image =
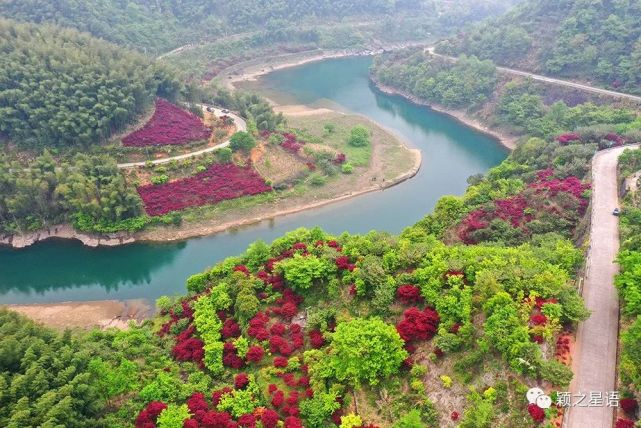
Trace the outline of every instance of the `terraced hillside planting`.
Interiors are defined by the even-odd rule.
[[[160,98],[156,100],[154,116],[140,129],[128,135],[122,140],[122,145],[130,147],[138,147],[172,145],[183,145],[192,142],[202,140],[208,140],[212,131],[205,126],[200,118],[192,113],[186,111],[171,103],[166,100]]]

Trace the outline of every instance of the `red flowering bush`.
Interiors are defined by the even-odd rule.
[[[618,418],[615,424],[615,428],[634,428],[636,423],[632,420],[620,418]]]
[[[282,323],[276,323],[272,325],[270,329],[270,333],[273,335],[279,336],[283,336],[286,332],[287,331],[287,327]]]
[[[290,321],[297,314],[298,310],[296,305],[292,302],[286,302],[280,308],[276,308],[275,307],[274,312],[278,314],[284,319]]]
[[[232,163],[228,164],[213,164],[206,171],[199,173],[194,176],[159,185],[152,184],[138,187],[137,190],[144,203],[145,211],[151,216],[163,215],[173,211],[178,211],[189,207],[213,204],[226,200],[233,199],[248,195],[255,195],[273,190],[265,182],[263,178],[249,165],[243,168]]]
[[[224,366],[236,369],[242,368],[245,364],[245,362],[242,358],[237,355],[236,349],[233,343],[229,342],[225,342],[223,350],[223,364]]]
[[[346,155],[343,153],[338,153],[333,161],[333,163],[337,164],[338,165],[342,164],[346,162]]]
[[[190,413],[195,414],[199,411],[207,411],[209,408],[207,401],[205,399],[205,394],[197,392],[193,394],[187,401],[187,405],[189,409]]]
[[[223,389],[217,390],[212,393],[212,404],[214,407],[219,405],[222,396],[231,392],[233,390],[229,387],[224,387]]]
[[[307,245],[304,243],[300,242],[293,244],[292,248],[294,251],[298,251],[307,252]]]
[[[340,426],[341,422],[341,418],[344,414],[343,410],[342,408],[338,408],[331,416],[331,418],[334,424]]]
[[[619,403],[620,407],[627,413],[631,415],[635,414],[638,408],[638,403],[635,399],[631,398],[624,398],[619,401]]]
[[[483,229],[487,228],[489,226],[489,222],[485,218],[489,213],[482,209],[478,209],[469,213],[463,220],[460,225],[460,229],[458,233],[460,239],[466,244],[476,244],[477,242],[470,236],[472,232]]]
[[[440,320],[440,318],[437,312],[429,308],[422,311],[415,307],[413,307],[406,310],[403,314],[403,318],[396,326],[400,336],[404,341],[409,342],[419,340],[429,340],[436,334]]]
[[[280,420],[278,413],[271,409],[266,409],[261,413],[260,418],[261,422],[264,428],[275,428]]]
[[[284,403],[285,399],[284,393],[282,391],[278,390],[273,394],[271,401],[271,405],[276,408],[280,408]]]
[[[204,343],[199,339],[194,337],[190,337],[183,340],[177,338],[177,342],[172,350],[172,354],[177,361],[192,361],[201,364],[204,356],[204,348],[203,350]]]
[[[454,411],[453,411],[450,416],[450,418],[452,421],[456,421],[458,420],[460,416],[458,412]]]
[[[318,349],[325,345],[325,340],[320,330],[313,330],[309,332],[310,343],[313,349]]]
[[[302,422],[299,418],[292,416],[285,418],[284,428],[304,428]]]
[[[199,428],[200,425],[199,424],[198,420],[193,418],[191,418],[186,420],[185,420],[183,424],[183,428]]]
[[[619,146],[624,145],[626,141],[625,138],[615,133],[609,133],[603,138],[606,140],[610,142],[614,143],[614,146]]]
[[[351,263],[348,256],[340,256],[336,258],[335,263],[338,269],[341,270],[347,270],[351,272],[355,269],[356,265]]]
[[[148,404],[146,408],[141,411],[136,418],[135,423],[136,428],[142,428],[155,427],[155,424],[160,413],[168,407],[166,404],[158,401],[153,401]]]
[[[288,363],[288,359],[284,357],[280,356],[276,356],[278,357],[274,357],[273,365],[277,368],[283,368],[287,367]]]
[[[290,391],[288,398],[286,399],[286,403],[290,406],[298,406],[299,394],[297,391]]]
[[[467,244],[476,244],[484,240],[493,240],[497,232],[491,226],[495,220],[502,220],[518,231],[514,239],[525,239],[532,233],[528,227],[533,220],[538,220],[537,228],[544,226],[557,230],[559,226],[551,220],[563,220],[569,230],[578,222],[578,217],[584,213],[589,200],[584,195],[591,185],[580,182],[579,178],[572,176],[561,179],[554,178],[552,169],[537,171],[535,180],[526,187],[520,194],[507,198],[493,201],[469,213],[459,224],[456,231],[460,240]]]
[[[280,144],[284,149],[292,153],[297,154],[302,147],[305,142],[303,141],[298,141],[296,135],[289,133],[283,133],[284,140]]]
[[[579,141],[581,140],[581,136],[579,134],[575,133],[567,133],[565,134],[560,135],[557,137],[557,141],[562,145],[566,145],[570,143],[570,142]]]
[[[281,376],[285,384],[290,387],[293,388],[297,386],[297,381],[293,373],[285,373],[281,375]]]
[[[256,419],[254,415],[252,414],[243,414],[245,415],[241,415],[238,419],[237,422],[240,427],[250,428],[254,428],[256,425]]]
[[[539,407],[535,404],[534,405],[533,403],[528,405],[528,411],[531,417],[534,421],[534,422],[538,424],[542,423],[545,419],[545,411]]]
[[[240,373],[235,376],[234,381],[234,385],[235,389],[242,389],[246,387],[249,383],[249,378],[247,374],[245,373]]]
[[[231,415],[229,413],[223,412],[210,411],[203,416],[201,421],[203,426],[209,428],[231,428],[236,426],[232,419]]]
[[[285,415],[297,417],[300,415],[300,411],[298,407],[294,406],[285,406],[282,411]]]
[[[239,272],[243,273],[247,276],[250,276],[250,272],[248,268],[244,265],[238,265],[234,267],[233,271],[235,272]]]
[[[207,140],[211,134],[211,130],[204,125],[198,116],[181,109],[175,105],[163,99],[157,98],[155,106],[155,111],[152,117],[143,128],[128,135],[122,140],[123,146],[136,147],[154,146],[165,145],[182,145],[190,142],[202,140]]]
[[[273,355],[278,353],[286,357],[290,356],[293,352],[292,346],[283,338],[279,336],[273,336],[269,338],[270,351]]]
[[[241,332],[239,324],[232,319],[228,317],[224,322],[221,332],[223,339],[235,338],[240,336]]]
[[[306,376],[301,376],[298,380],[297,384],[298,384],[299,387],[306,388],[310,386],[310,378]]]
[[[544,325],[547,321],[547,317],[543,314],[535,314],[531,316],[530,320],[531,324],[536,326],[540,325]]]
[[[264,356],[264,350],[261,346],[253,345],[254,346],[250,346],[246,355],[246,359],[249,361],[254,362],[260,362]]]
[[[402,285],[397,289],[396,296],[402,303],[407,305],[414,304],[418,304],[423,302],[423,298],[420,293],[420,289],[415,286],[407,284],[408,285]]]

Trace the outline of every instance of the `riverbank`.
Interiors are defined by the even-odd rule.
[[[405,42],[407,43],[390,44],[370,49],[319,50],[301,52],[286,54],[274,57],[255,59],[233,65],[222,71],[216,76],[215,80],[219,81],[225,88],[233,91],[237,89],[236,84],[248,81],[255,81],[260,77],[275,71],[299,66],[311,63],[332,59],[361,56],[371,56],[380,54],[391,51],[421,46],[426,46],[428,42]]]
[[[11,305],[0,305],[25,316],[48,327],[59,329],[73,328],[88,329],[98,328],[103,330],[108,328],[127,329],[130,322],[140,323],[153,315],[153,307],[145,300],[139,299],[137,300],[113,300],[78,302],[67,302],[48,304]]]
[[[76,230],[69,224],[60,224],[36,231],[17,235],[0,235],[0,245],[6,245],[18,249],[27,247],[41,241],[54,238],[61,239],[72,239],[80,241],[84,245],[89,247],[108,246],[115,246],[129,244],[135,242],[135,238],[132,234],[125,232],[116,233],[105,235],[84,233]]]
[[[428,102],[419,98],[414,95],[396,88],[382,84],[372,77],[370,79],[372,83],[377,89],[386,94],[400,96],[410,101],[415,104],[427,107],[433,110],[451,117],[465,125],[472,128],[497,140],[502,145],[512,151],[516,148],[519,137],[507,133],[501,130],[490,128],[481,121],[462,110],[451,109]]]

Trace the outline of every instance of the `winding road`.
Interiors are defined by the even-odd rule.
[[[641,96],[639,96],[623,93],[595,87],[571,81],[555,78],[515,69],[505,67],[497,66],[497,70],[503,73],[521,76],[530,78],[534,80],[582,90],[601,95],[605,95],[630,100],[641,103]],[[451,61],[457,61],[457,58],[441,54],[435,53],[435,47],[429,47],[424,50],[428,52],[432,55],[450,60]]]
[[[616,377],[619,312],[619,300],[613,280],[619,269],[614,261],[619,248],[618,218],[612,214],[613,209],[618,206],[618,187],[617,168],[619,155],[626,149],[637,145],[615,148],[599,152],[594,157],[592,163],[593,184],[590,241],[586,265],[586,272],[582,293],[587,307],[591,312],[589,319],[579,324],[573,358],[574,379],[569,389],[573,396],[573,402],[577,401],[576,394],[587,394],[582,406],[588,403],[591,392],[601,393],[605,399],[607,393],[616,390]],[[563,425],[568,428],[612,428],[615,408],[606,406],[607,400],[603,404],[589,407],[571,407]]]
[[[225,147],[229,146],[230,142],[229,140],[217,145],[196,151],[177,156],[146,161],[117,164],[118,168],[123,169],[144,166],[149,162],[154,165],[168,163],[174,161],[182,160],[190,158],[215,151]],[[247,131],[247,125],[245,120],[239,116],[231,112],[225,113],[220,109],[212,106],[205,105],[201,105],[202,108],[210,107],[215,115],[219,117],[225,115],[231,117],[234,121],[237,131]]]

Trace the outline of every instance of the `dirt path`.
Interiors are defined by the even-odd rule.
[[[572,394],[596,392],[601,392],[605,398],[606,392],[615,390],[619,312],[619,300],[614,284],[614,278],[618,271],[618,266],[614,263],[619,247],[618,218],[612,214],[612,210],[618,206],[618,188],[617,171],[618,157],[628,146],[603,151],[596,154],[592,163],[593,182],[590,245],[588,252],[586,274],[582,293],[587,307],[591,312],[590,318],[579,325],[577,335],[573,363],[574,379],[570,387]],[[612,426],[615,408],[604,406],[595,407],[571,407],[565,425],[569,428],[608,428]]]
[[[167,163],[190,158],[218,150],[225,147],[229,146],[230,141],[228,140],[220,144],[196,151],[177,156],[153,160],[118,164],[118,168],[122,169],[126,169],[134,167],[145,166],[149,162],[154,165]],[[201,105],[201,107],[211,107],[214,113],[219,117],[226,115],[232,118],[236,127],[237,131],[247,131],[247,125],[245,120],[239,116],[231,112],[223,113],[222,109],[206,105]]]

